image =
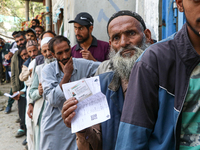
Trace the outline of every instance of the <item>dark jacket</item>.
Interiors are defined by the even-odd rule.
[[[188,88],[190,76],[195,67],[200,63],[200,57],[197,53],[192,45],[188,36],[186,23],[181,30],[166,40],[153,45],[148,48],[134,66],[129,80],[129,84],[123,109],[120,125],[116,149],[132,150],[139,149],[146,149],[153,150],[157,149],[161,150],[172,150],[176,148],[179,149],[179,143],[181,119],[181,113]]]
[[[19,79],[19,74],[21,73],[21,69],[23,62],[22,58],[18,55],[18,51],[16,51],[11,60],[11,81],[12,91],[14,92],[18,91],[22,89],[24,85],[23,82],[22,83]]]
[[[101,87],[101,92],[106,95],[107,100],[110,111],[111,118],[108,120],[102,123],[101,122],[102,138],[102,149],[105,150],[114,150],[117,137],[118,130],[121,116],[124,100],[123,90],[122,90],[120,78],[115,75],[114,72],[109,72],[107,73],[106,73],[99,75]]]

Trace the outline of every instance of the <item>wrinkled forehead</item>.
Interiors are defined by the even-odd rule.
[[[136,19],[134,17],[123,15],[125,16],[121,16],[117,17],[111,21],[108,27],[108,32],[110,37],[112,33],[113,35],[113,32],[123,32],[123,31],[125,32],[126,30],[130,30],[134,28],[139,29],[137,30],[141,30],[140,26],[140,22]]]

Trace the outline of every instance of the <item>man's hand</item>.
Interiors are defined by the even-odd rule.
[[[20,91],[18,95],[12,98],[15,100],[19,100],[21,95],[25,93]],[[13,94],[16,93],[15,91]]]
[[[72,57],[71,57],[68,62],[64,65],[63,66],[62,62],[59,61],[59,63],[61,67],[64,74],[63,78],[60,83],[59,85],[62,91],[62,84],[69,82],[70,79],[73,71],[73,62]]]
[[[32,120],[33,110],[33,104],[29,104],[29,109],[28,107],[27,113],[30,119],[31,118]]]
[[[38,88],[39,93],[40,97],[43,93],[43,90],[42,85],[40,82]]]
[[[14,53],[9,52],[9,53],[4,56],[4,57],[6,60],[10,60],[12,58],[13,54]]]
[[[32,67],[29,71],[29,72],[30,78],[32,73],[33,68]]]
[[[73,61],[71,56],[70,58],[66,64],[65,65],[61,64],[63,63],[59,61],[59,63],[62,69],[64,74],[71,77],[71,75],[73,71]]]
[[[80,53],[81,53],[83,58],[90,60],[96,61],[96,60],[92,55],[90,51],[86,50],[81,50]]]
[[[66,126],[70,128],[71,128],[71,121],[74,116],[75,116],[75,112],[74,112],[77,107],[77,105],[76,105],[78,102],[75,97],[73,97],[71,98],[64,102],[66,103],[63,104],[62,113],[62,117]]]

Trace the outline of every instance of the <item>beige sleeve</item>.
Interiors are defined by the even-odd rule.
[[[98,125],[95,125],[86,129],[84,132],[77,132],[76,134],[77,138],[76,139],[77,145],[79,150],[102,150],[102,144],[101,135],[101,131],[100,124],[96,124]]]
[[[22,70],[19,76],[19,78],[21,81],[25,81],[29,79],[28,78],[30,74],[31,73],[25,65],[23,65]]]

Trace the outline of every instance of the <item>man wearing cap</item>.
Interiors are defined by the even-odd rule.
[[[26,46],[29,57],[29,59],[23,64],[22,71],[19,77],[21,81],[26,81],[28,78],[30,74],[31,76],[32,70],[32,69],[29,70],[28,68],[31,61],[35,59],[35,58],[38,54],[39,53],[37,45],[38,45],[36,41],[34,40],[31,40],[27,41],[27,42]]]
[[[42,114],[45,104],[45,102],[43,98],[43,90],[41,82],[41,72],[43,67],[51,62],[53,62],[55,59],[52,54],[50,50],[49,51],[48,42],[50,41],[51,37],[47,37],[41,40],[41,52],[44,57],[44,63],[40,65],[36,66],[36,67],[32,84],[29,93],[29,97],[34,101],[28,104],[33,106],[33,110],[29,109],[27,113],[28,113],[29,117],[33,120],[34,140],[34,150],[39,150],[40,148],[40,134],[41,122]],[[32,112],[32,116],[31,114]]]
[[[119,11],[112,16],[109,20],[107,26],[107,30],[109,37],[109,41],[111,48],[110,56],[110,60],[109,64],[113,72],[109,72],[99,75],[101,88],[101,92],[106,95],[107,100],[112,118],[98,125],[93,126],[81,131],[76,133],[77,137],[77,145],[80,150],[114,150],[117,137],[118,129],[120,121],[124,100],[126,96],[126,91],[128,84],[129,80],[129,76],[132,68],[135,62],[142,52],[150,45],[151,39],[151,33],[149,29],[146,29],[146,26],[142,18],[137,13],[129,11]],[[71,127],[71,122],[72,118],[76,115],[74,111],[77,107],[78,101],[74,98],[70,98],[64,103],[62,111],[62,116],[65,123],[67,127]]]
[[[37,40],[36,35],[35,29],[34,31],[32,28],[29,28],[26,32],[25,37],[26,35],[26,39],[27,41],[32,40]]]
[[[76,58],[84,58],[89,60],[98,61],[102,62],[103,61],[108,59],[109,49],[109,44],[106,42],[98,40],[93,36],[92,35],[94,21],[91,15],[85,12],[81,12],[83,13],[79,13],[74,20],[69,21],[69,23],[74,23],[74,30],[77,42],[77,44],[73,47],[72,48],[72,56]]]
[[[30,56],[27,61],[23,64],[22,68],[22,72],[20,73],[19,78],[20,80],[25,82],[25,83],[28,88],[26,90],[27,108],[28,109],[33,109],[32,105],[28,105],[34,100],[30,99],[30,97],[28,95],[33,79],[33,75],[35,71],[35,58],[38,54],[37,42],[34,40],[29,40],[28,42],[27,40],[26,48],[29,56]],[[26,121],[27,133],[27,137],[28,149],[32,150],[34,146],[33,141],[33,137],[32,122],[30,118],[29,118],[27,114],[26,115]]]

